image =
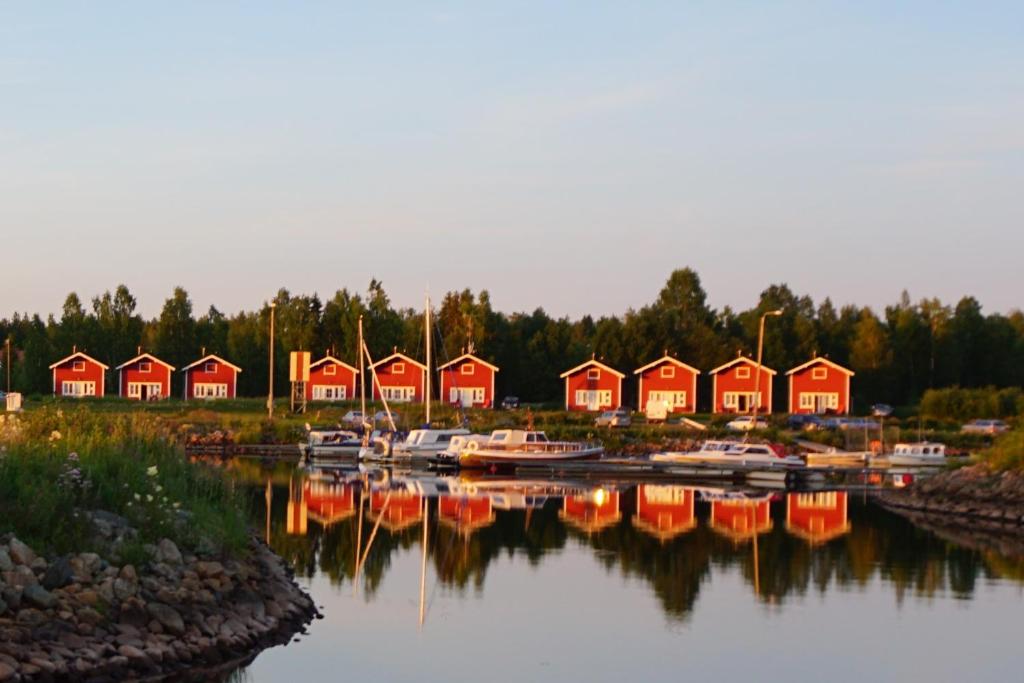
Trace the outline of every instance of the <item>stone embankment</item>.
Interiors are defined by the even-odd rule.
[[[70,680],[105,681],[136,679],[159,680],[236,663],[241,664],[266,647],[287,642],[312,619],[320,616],[310,598],[298,587],[281,559],[254,537],[247,558],[239,561],[183,553],[168,539],[146,549],[150,558],[138,566],[113,564],[90,552],[46,560],[12,535],[0,536],[0,681]]]
[[[997,473],[982,463],[943,473],[921,481],[906,489],[881,493],[878,498],[886,506],[903,512],[943,519],[946,524],[987,527],[1004,531],[1024,532],[1024,472],[1010,471]]]

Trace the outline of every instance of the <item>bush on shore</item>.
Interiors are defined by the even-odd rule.
[[[11,531],[32,546],[53,553],[99,551],[87,513],[101,509],[125,517],[139,533],[136,544],[154,543],[168,537],[183,547],[194,548],[203,543],[230,554],[246,547],[247,517],[243,495],[234,491],[232,483],[211,467],[187,462],[160,419],[141,413],[118,415],[94,412],[83,406],[73,409],[47,408],[19,416],[6,416],[0,424],[0,533]]]
[[[977,418],[1005,419],[1015,417],[1024,413],[1024,392],[1016,387],[997,389],[993,387],[969,389],[954,387],[942,389],[928,389],[921,400],[920,412],[924,417],[941,420],[953,420],[964,421]]]
[[[1024,470],[1024,430],[1018,429],[1000,435],[993,446],[984,456],[984,461],[997,471],[1016,470]]]

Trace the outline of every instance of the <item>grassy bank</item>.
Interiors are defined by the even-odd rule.
[[[1024,429],[1018,429],[1005,433],[997,438],[992,448],[987,451],[982,458],[989,466],[998,471],[1024,471]]]
[[[0,429],[0,533],[11,532],[34,547],[49,553],[101,551],[99,539],[94,536],[87,512],[101,510],[124,516],[139,535],[118,551],[123,555],[141,554],[142,546],[168,537],[186,549],[203,545],[228,552],[237,552],[246,545],[247,515],[243,498],[217,470],[186,462],[175,442],[175,423],[138,411],[120,413],[81,406],[44,406],[16,417],[6,415]]]

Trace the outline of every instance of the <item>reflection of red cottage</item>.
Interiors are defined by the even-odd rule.
[[[709,372],[713,379],[713,413],[734,413],[743,414],[752,412],[755,392],[757,363],[746,357],[741,356]],[[758,413],[763,414],[772,414],[772,387],[775,371],[762,365],[760,382],[756,392],[760,395]]]
[[[621,387],[624,374],[596,360],[592,359],[563,373],[561,377],[565,382],[565,399],[566,411],[596,411],[621,407]]]
[[[620,492],[600,488],[590,493],[564,497],[563,508],[559,513],[559,517],[565,522],[587,533],[594,533],[618,522],[621,518],[621,513],[619,507]]]
[[[663,541],[694,529],[697,524],[694,507],[694,490],[686,487],[671,485],[641,484],[637,489],[637,510],[632,522],[635,527]]]
[[[306,400],[311,401],[340,401],[354,398],[358,370],[344,362],[328,355],[309,366],[309,379],[305,386]]]
[[[847,493],[840,491],[793,493],[787,495],[787,507],[786,528],[788,532],[813,544],[824,543],[847,533],[851,528],[847,516]]]
[[[236,397],[237,375],[242,369],[213,354],[209,354],[182,369],[185,375],[184,396],[186,400],[197,399],[232,399]]]
[[[422,499],[420,495],[406,491],[396,490],[389,491],[383,490],[376,490],[371,493],[370,500],[370,519],[375,521],[380,517],[380,524],[393,533],[400,531],[419,522],[422,518]]]
[[[303,498],[308,511],[308,517],[325,527],[353,516],[356,512],[356,485],[330,481],[307,479],[303,485]]]
[[[382,388],[385,400],[396,403],[424,402],[426,366],[399,352],[395,352],[390,356],[370,366],[377,379],[374,381],[372,375],[368,381],[373,382],[373,398],[379,401],[381,397],[380,392]]]
[[[148,353],[143,353],[117,367],[118,375],[119,395],[129,399],[146,401],[166,398],[170,396],[171,388],[171,374],[176,368]]]
[[[715,531],[737,541],[743,541],[751,539],[756,534],[762,534],[771,530],[772,524],[770,513],[770,503],[769,499],[757,500],[749,500],[743,499],[733,500],[712,500],[711,509],[710,526]]]
[[[105,373],[110,367],[83,353],[75,351],[70,355],[49,366],[52,373],[53,392],[55,396],[80,398],[81,397],[101,397],[105,395]]]
[[[461,534],[468,536],[477,530],[488,526],[494,522],[495,518],[490,498],[486,496],[443,495],[438,498],[438,516],[441,523],[451,527]]]
[[[495,376],[498,371],[498,367],[468,353],[438,368],[441,401],[453,405],[459,405],[463,407],[493,407],[495,395]]]
[[[789,371],[789,412],[795,414],[847,414],[850,410],[850,379],[855,373],[825,358],[817,357]]]
[[[639,377],[638,402],[637,408],[641,413],[646,410],[648,402],[666,402],[671,413],[695,413],[697,397],[697,377],[700,371],[666,354],[664,357],[634,371]]]

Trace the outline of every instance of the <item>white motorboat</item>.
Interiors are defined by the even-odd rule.
[[[448,448],[454,438],[459,437],[465,437],[471,434],[469,430],[464,428],[448,429],[435,429],[424,428],[411,430],[405,441],[395,445],[392,455],[397,458],[404,457],[433,457]]]
[[[726,440],[709,440],[704,442],[698,450],[687,452],[668,452],[651,455],[651,461],[667,463],[696,463],[714,465],[727,465],[758,466],[772,468],[802,467],[806,464],[800,457],[783,455],[768,445]]]
[[[459,457],[463,449],[472,441],[481,442],[485,442],[489,439],[489,435],[468,433],[453,435],[445,448],[438,452],[432,460],[432,462],[438,465],[442,465],[457,466]]]
[[[560,462],[580,460],[598,459],[603,455],[604,447],[598,443],[574,442],[554,442],[549,440],[543,431],[503,429],[494,431],[486,441],[470,440],[459,454],[459,466],[466,468]]]
[[[872,464],[886,464],[898,466],[940,466],[946,463],[946,446],[941,443],[923,441],[912,443],[897,443],[892,453],[872,459]]]
[[[357,456],[362,445],[362,439],[355,431],[333,428],[321,429],[311,428],[307,430],[307,442],[298,444],[304,456],[312,459],[338,457],[353,457]]]

